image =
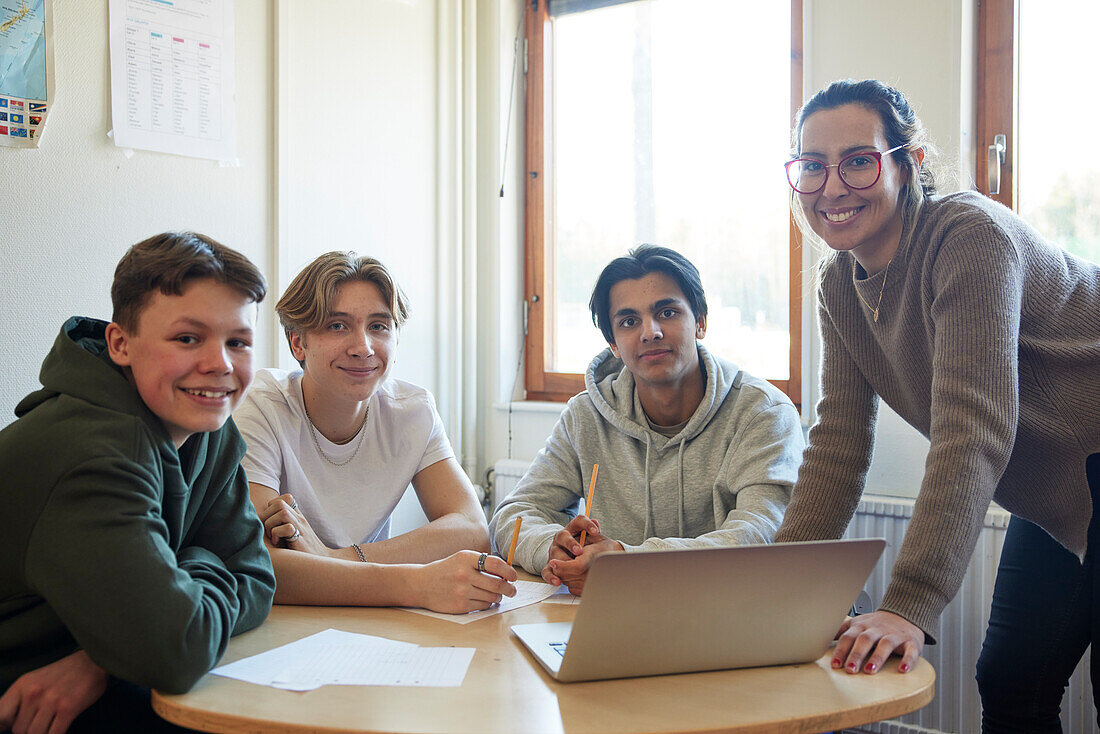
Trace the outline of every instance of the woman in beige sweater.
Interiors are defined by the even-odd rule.
[[[1064,685],[1100,625],[1100,606],[1092,602],[1100,582],[1093,569],[1093,501],[1100,484],[1100,268],[1049,244],[1007,208],[971,191],[938,198],[924,159],[927,145],[922,127],[902,93],[877,80],[834,82],[809,100],[798,115],[796,159],[787,163],[793,206],[806,234],[831,248],[819,278],[819,316],[823,348],[822,398],[793,497],[776,541],[837,537],[844,532],[857,506],[870,462],[878,403],[880,398],[931,441],[912,521],[879,610],[844,624],[832,664],[851,673],[879,671],[891,654],[901,655],[899,670],[909,671],[926,641],[935,640],[940,613],[957,591],[991,499],[1012,512],[978,674],[986,731],[1058,731],[1058,708]]]

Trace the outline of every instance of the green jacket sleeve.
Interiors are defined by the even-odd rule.
[[[193,525],[189,548],[201,548],[213,552],[219,564],[232,574],[235,581],[239,610],[231,635],[236,635],[256,627],[265,620],[271,607],[275,584],[270,556],[263,543],[263,527],[249,498],[248,481],[244,470],[238,463],[225,484],[206,505],[209,509]]]
[[[82,462],[60,478],[32,533],[26,558],[26,578],[92,659],[115,677],[171,693],[185,692],[219,660],[232,634],[260,623],[269,609],[274,583],[269,560],[259,537],[261,529],[249,504],[243,472],[235,472],[227,485],[209,487],[199,503],[164,491],[154,449],[143,462],[115,452]]]

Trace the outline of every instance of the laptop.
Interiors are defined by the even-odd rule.
[[[885,547],[885,539],[873,538],[715,548],[605,554],[593,560],[574,622],[513,625],[511,630],[555,679],[566,682],[799,663],[817,660],[828,648]]]

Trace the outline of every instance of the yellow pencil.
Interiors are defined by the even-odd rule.
[[[522,516],[517,516],[514,528],[513,536],[511,542],[507,558],[507,562],[510,566],[513,564],[516,549],[518,540],[518,536],[522,522]]]
[[[587,497],[585,513],[585,516],[591,518],[591,514],[592,502],[598,469],[598,464],[594,464],[593,470],[590,481],[590,485]],[[587,530],[582,530],[580,541],[582,548],[585,544],[587,535]]]

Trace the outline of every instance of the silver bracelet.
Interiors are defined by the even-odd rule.
[[[360,544],[353,543],[350,547],[354,548],[361,562],[366,562],[366,559],[359,545]]]

